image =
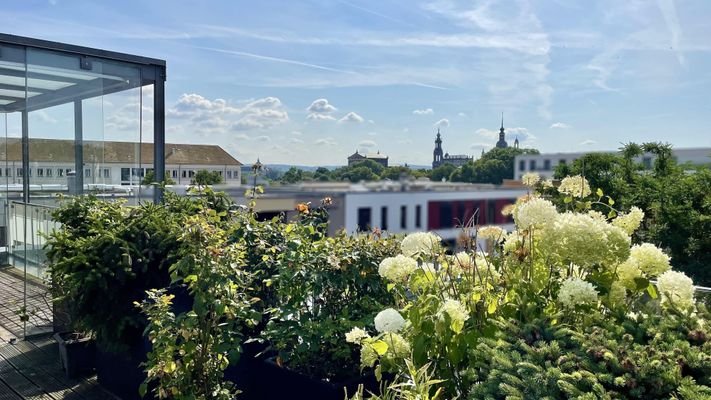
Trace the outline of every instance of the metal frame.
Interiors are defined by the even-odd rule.
[[[72,77],[59,77],[38,72],[17,71],[7,68],[0,67],[0,75],[13,76],[28,79],[42,79],[68,83],[72,85],[55,90],[49,89],[5,84],[0,85],[0,89],[15,90],[38,93],[28,103],[27,99],[0,106],[0,112],[22,112],[23,156],[24,181],[23,199],[29,201],[29,186],[28,173],[29,167],[27,113],[33,111],[65,103],[74,103],[75,115],[81,117],[81,100],[147,85],[154,85],[154,167],[156,182],[163,183],[165,173],[165,94],[166,64],[164,60],[56,42],[0,33],[0,53],[3,46],[22,49],[25,56],[13,61],[27,65],[26,53],[28,49],[37,49],[55,52],[63,55],[76,56],[78,71],[91,69],[92,61],[114,61],[130,64],[132,68],[140,68],[140,79],[114,80],[104,78],[85,82]],[[81,121],[75,123],[75,144],[80,150],[83,136]],[[108,63],[103,72],[109,75],[113,72],[120,76],[121,66]],[[154,202],[162,201],[163,190],[158,186],[154,193]],[[80,184],[84,171],[80,168],[77,172],[77,180]],[[0,100],[10,101],[18,99],[11,96],[0,96]],[[76,165],[83,165],[83,159],[76,159]],[[75,153],[75,157],[82,158],[81,151]]]

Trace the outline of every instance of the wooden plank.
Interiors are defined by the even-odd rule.
[[[58,373],[63,376],[64,373],[59,363],[58,354],[58,345],[51,337],[46,336],[24,341],[17,344],[22,348],[25,355],[33,358],[33,361],[41,365],[46,369],[54,369],[53,375]],[[86,400],[104,400],[116,397],[102,388],[98,383],[95,376],[89,377],[84,377],[78,381],[77,386],[72,389],[81,394]]]
[[[1,380],[0,381],[0,400],[21,400],[23,399]]]
[[[57,400],[45,393],[40,387],[36,385],[24,376],[17,370],[13,366],[13,365],[0,354],[0,381],[4,382],[5,385],[9,387],[22,398],[28,400]]]
[[[40,364],[36,363],[24,356],[18,347],[19,341],[17,345],[0,348],[0,354],[7,360],[22,374],[28,379],[41,388],[52,397],[56,399],[77,400],[85,400],[82,396],[74,391],[73,387],[78,385],[78,382],[71,383],[64,380],[59,380],[41,368],[39,368]]]

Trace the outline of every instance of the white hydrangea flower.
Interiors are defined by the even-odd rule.
[[[618,281],[614,281],[611,286],[608,295],[608,299],[611,307],[618,307],[625,304],[626,300],[626,289],[624,285]]]
[[[432,232],[416,232],[406,236],[401,243],[401,250],[404,255],[410,257],[415,257],[419,255],[428,255],[433,253],[437,248],[440,243],[440,238]]]
[[[497,242],[503,241],[505,238],[507,233],[505,229],[501,227],[493,225],[489,225],[487,226],[483,226],[477,229],[477,237],[484,239],[489,239],[493,240]]]
[[[555,207],[550,201],[537,197],[532,197],[527,201],[517,206],[514,213],[514,219],[517,226],[521,229],[526,230],[532,227],[540,227],[553,222],[558,214],[558,213]]]
[[[551,179],[546,179],[548,180],[544,180],[542,184],[543,188],[549,189],[547,188],[553,188],[554,186],[553,180]]]
[[[386,332],[398,332],[403,328],[405,324],[405,320],[397,310],[390,308],[384,310],[377,314],[374,320],[375,327],[377,331],[381,333]]]
[[[642,271],[639,269],[634,261],[628,259],[628,260],[624,262],[617,266],[617,274],[619,282],[627,288],[631,290],[637,289],[636,288],[635,278],[642,278]]]
[[[534,187],[540,180],[540,175],[534,172],[530,172],[525,174],[522,177],[522,183],[527,186],[532,187]]]
[[[354,327],[350,332],[346,333],[345,338],[346,336],[346,342],[351,343],[360,343],[363,339],[370,338],[370,335],[363,329],[358,327]]]
[[[671,303],[678,307],[687,308],[694,306],[694,288],[693,281],[683,273],[669,270],[660,275],[657,280],[657,288],[661,294],[662,304],[667,304]]]
[[[628,213],[620,215],[612,221],[612,224],[621,228],[626,231],[629,236],[636,231],[639,227],[644,217],[644,212],[639,208],[634,205]]]
[[[411,349],[410,345],[404,337],[399,334],[395,333],[389,333],[389,334],[382,336],[382,340],[388,345],[388,350],[386,354],[388,356],[393,356],[399,358],[404,358],[410,356]]]
[[[558,191],[563,194],[575,197],[583,198],[588,196],[592,193],[588,182],[585,178],[580,175],[574,176],[568,176],[562,180],[560,186],[558,187]]]
[[[380,276],[392,282],[405,282],[409,276],[411,274],[417,269],[417,261],[409,257],[398,255],[395,257],[390,257],[386,258],[380,263],[378,271]]]
[[[504,242],[503,248],[506,253],[512,253],[525,245],[528,239],[525,235],[523,235],[518,231],[513,231],[508,234]]]
[[[540,241],[540,249],[551,255],[557,254],[562,260],[563,264],[572,263],[584,268],[598,264],[609,267],[615,266],[627,259],[629,255],[631,239],[623,230],[588,214],[568,212],[558,215],[554,223],[547,226],[538,237]]]
[[[595,305],[598,300],[598,294],[593,285],[579,278],[574,277],[566,279],[562,284],[558,296],[558,300],[565,308],[574,308],[578,305]]]
[[[634,263],[637,267],[649,277],[655,277],[667,271],[671,268],[670,263],[670,257],[663,252],[663,251],[652,244],[648,243],[644,243],[640,245],[634,245],[630,250],[630,261]]]
[[[607,221],[607,217],[602,213],[598,211],[594,210],[589,210],[587,213],[588,215],[597,220],[605,222]]]
[[[448,299],[441,305],[438,311],[438,315],[440,319],[444,319],[445,314],[449,315],[450,319],[463,323],[469,318],[469,313],[461,302],[452,299]]]

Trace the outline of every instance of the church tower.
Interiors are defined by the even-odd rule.
[[[505,131],[503,121],[503,112],[502,114],[501,126],[499,134],[499,139],[496,144],[497,149],[498,148],[507,148],[508,146],[507,142],[505,140]]]
[[[440,132],[438,127],[438,130],[435,142],[435,148],[433,154],[433,160],[432,167],[433,169],[438,167],[438,166],[442,165],[443,158],[443,154],[442,143]]]
[[[519,141],[517,137],[516,138],[514,142],[514,148],[517,149],[519,148]]]

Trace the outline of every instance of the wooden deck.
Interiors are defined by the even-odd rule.
[[[97,400],[116,399],[116,397],[102,389],[98,384],[94,376],[77,379],[67,379],[60,364],[56,342],[50,336],[42,336],[22,341],[18,340],[13,343],[0,343],[0,400],[58,400],[62,399],[83,400]]]
[[[13,337],[18,339],[23,338],[25,334],[32,335],[51,331],[52,325],[51,298],[40,280],[31,276],[25,279],[21,271],[10,266],[2,266],[0,270],[0,341],[4,339],[6,341]],[[25,326],[18,313],[25,304],[29,319],[26,326],[27,331],[25,333]],[[27,294],[26,301],[24,296],[25,290]]]

